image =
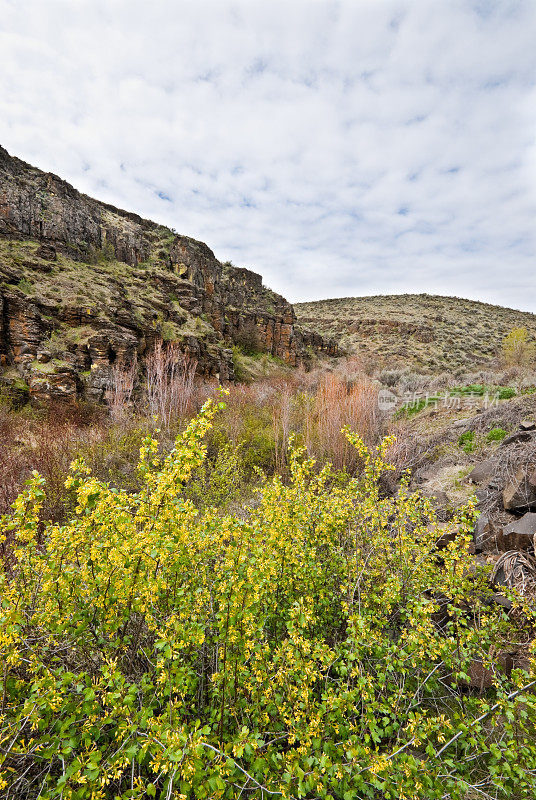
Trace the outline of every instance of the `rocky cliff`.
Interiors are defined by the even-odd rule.
[[[130,365],[136,357],[140,363],[157,340],[178,342],[182,350],[196,360],[199,374],[218,376],[221,381],[234,380],[232,345],[239,345],[244,352],[266,352],[292,366],[308,362],[314,354],[337,355],[336,342],[297,328],[294,308],[279,295],[263,286],[260,274],[219,262],[208,246],[148,220],[87,197],[53,174],[45,173],[13,157],[0,147],[0,358],[3,380],[39,398],[57,397],[102,399],[114,368]]]

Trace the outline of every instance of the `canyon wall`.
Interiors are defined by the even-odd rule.
[[[297,328],[294,308],[284,298],[263,286],[261,275],[218,261],[209,246],[158,224],[83,195],[59,177],[41,171],[13,157],[0,147],[0,365],[4,382],[27,387],[30,394],[45,399],[50,397],[102,399],[112,377],[112,371],[142,361],[157,340],[178,342],[182,351],[196,360],[198,373],[226,381],[235,379],[231,346],[237,345],[244,354],[267,353],[292,366],[309,363],[315,355],[337,356],[336,342]]]

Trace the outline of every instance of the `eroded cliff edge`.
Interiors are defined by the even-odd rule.
[[[102,399],[115,364],[129,366],[135,357],[140,361],[158,339],[178,342],[183,350],[197,361],[199,374],[218,376],[221,381],[234,380],[232,345],[239,345],[247,352],[269,353],[289,365],[307,364],[314,354],[337,355],[337,344],[315,333],[297,328],[294,308],[284,298],[263,286],[260,274],[219,262],[207,245],[158,224],[83,195],[58,176],[43,172],[12,156],[0,146],[0,371],[3,382],[20,386],[39,399],[54,397]]]

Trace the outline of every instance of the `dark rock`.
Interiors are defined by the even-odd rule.
[[[477,464],[469,474],[468,479],[475,484],[486,483],[492,478],[496,468],[495,462],[491,460],[486,460],[478,464]]]
[[[424,495],[430,499],[435,507],[444,507],[448,505],[450,501],[446,492],[442,490],[436,490],[428,492],[423,492]]]
[[[442,549],[446,548],[448,544],[455,540],[459,533],[458,528],[454,527],[448,522],[435,523],[433,527],[438,535],[436,543],[437,549]]]
[[[533,547],[534,539],[536,532],[536,513],[526,513],[521,517],[506,526],[503,531],[503,539],[506,550],[526,550]]]
[[[451,427],[454,429],[465,427],[471,423],[471,419],[469,418],[464,418],[453,422]]]
[[[493,522],[490,518],[488,514],[483,513],[478,516],[476,521],[473,536],[476,553],[485,552],[497,552],[500,548],[502,532],[502,528]]]
[[[431,618],[435,625],[443,630],[451,618],[448,608],[451,602],[451,599],[442,593],[430,590],[427,590],[424,594],[429,600],[433,600],[437,606],[437,610],[432,613]]]
[[[502,440],[499,447],[505,447],[512,444],[522,442],[527,442],[533,440],[533,435],[531,431],[525,430],[521,430]]]
[[[42,243],[36,252],[36,256],[42,259],[50,261],[57,261],[57,254],[56,249],[52,244]]]
[[[470,688],[475,689],[481,692],[486,689],[492,688],[503,675],[510,675],[514,664],[513,658],[510,652],[502,651],[494,657],[491,667],[486,665],[481,660],[475,660],[470,664],[469,671],[469,679],[468,684]]]
[[[29,379],[29,389],[31,397],[41,402],[50,402],[53,398],[54,400],[75,401],[79,393],[79,380],[75,371],[67,369],[50,374],[43,375],[36,373],[32,373]]]
[[[36,359],[37,350],[41,342],[52,328],[52,324],[44,318],[38,306],[26,297],[14,292],[4,290],[3,297],[0,291],[0,308],[2,323],[0,330],[0,352],[5,354],[7,363],[15,365]]]
[[[495,593],[491,596],[490,600],[494,603],[501,606],[503,608],[508,612],[512,609],[513,606],[512,601],[507,598],[503,595],[499,593]]]
[[[430,500],[435,511],[439,521],[443,522],[447,522],[451,516],[449,496],[442,490],[423,490],[422,494]]]
[[[525,420],[521,422],[519,426],[520,430],[525,431],[532,431],[536,430],[536,422],[529,420]]]
[[[51,359],[51,355],[50,351],[42,349],[37,351],[37,361],[40,363],[48,363]]]
[[[477,499],[477,508],[481,508],[482,506],[486,501],[488,497],[488,491],[485,489],[478,489],[475,491],[475,495]]]
[[[25,266],[27,266],[34,271],[45,274],[51,273],[53,269],[52,265],[48,262],[30,262]]]
[[[516,511],[528,510],[536,506],[536,487],[529,481],[532,477],[532,471],[528,474],[526,468],[520,467],[515,476],[506,487],[503,492],[503,504],[505,509]]]

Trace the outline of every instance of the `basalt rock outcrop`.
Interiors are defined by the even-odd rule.
[[[337,356],[337,344],[313,332],[298,329],[292,304],[263,285],[261,275],[219,261],[207,245],[158,224],[83,195],[59,177],[46,173],[12,157],[0,146],[0,376],[4,383],[39,398],[103,398],[113,369],[140,363],[158,340],[179,342],[182,351],[196,361],[198,374],[234,380],[232,345],[237,345],[245,353],[267,353],[292,366],[309,363],[315,355]]]

